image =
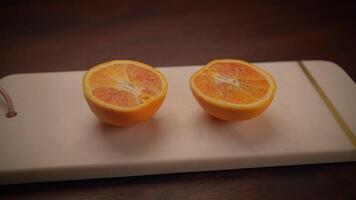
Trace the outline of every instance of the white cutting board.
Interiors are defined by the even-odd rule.
[[[335,107],[351,133],[348,138],[336,119],[298,63],[294,62],[283,62],[255,63],[273,75],[278,85],[276,97],[269,109],[259,117],[245,122],[227,123],[213,119],[204,113],[191,94],[188,84],[189,77],[201,66],[169,67],[158,69],[168,78],[169,90],[166,100],[154,118],[147,122],[135,126],[119,128],[105,125],[97,120],[85,102],[81,87],[83,71],[10,75],[0,80],[0,85],[7,90],[13,99],[18,116],[11,118],[5,118],[6,106],[2,98],[0,102],[0,184],[111,177],[226,169],[350,161],[356,161],[356,151],[350,139],[354,139],[356,131],[356,85],[340,67],[333,63],[325,61],[303,61],[306,68]]]

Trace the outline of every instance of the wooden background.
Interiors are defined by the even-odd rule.
[[[214,58],[238,58],[253,62],[308,59],[323,59],[336,62],[356,81],[356,53],[355,4],[337,1],[330,3],[322,1],[248,1],[244,2],[232,1],[152,1],[1,1],[0,6],[0,77],[13,73],[55,71],[85,70],[98,63],[114,59],[136,59],[155,66],[205,64]],[[149,176],[49,183],[16,185],[0,187],[0,199],[356,199],[356,163],[342,163],[236,170]]]

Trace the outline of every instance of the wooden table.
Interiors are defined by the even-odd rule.
[[[95,64],[112,59],[134,59],[158,66],[204,64],[215,58],[239,58],[253,62],[308,59],[324,59],[336,62],[356,81],[355,57],[356,53],[356,45],[354,22],[356,6],[351,4],[302,1],[291,3],[286,1],[276,2],[239,2],[222,0],[217,3],[212,1],[191,2],[177,1],[115,1],[107,2],[101,1],[89,2],[85,1],[50,3],[6,1],[0,4],[0,77],[14,73],[51,71],[84,70]],[[356,163],[342,163],[281,167],[178,174],[49,183],[15,185],[0,187],[0,199],[356,199]]]

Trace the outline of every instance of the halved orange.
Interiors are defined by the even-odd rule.
[[[167,93],[167,82],[165,78],[158,70],[146,64],[140,62],[127,60],[115,60],[94,66],[85,73],[83,80],[83,85],[84,95],[89,106],[96,116],[104,122],[112,125],[121,126],[129,125],[148,120],[153,116],[162,104]]]
[[[266,110],[271,103],[275,95],[276,89],[276,84],[272,76],[267,72],[258,67],[244,61],[231,59],[221,59],[219,60],[215,60],[209,63],[201,69],[193,74],[190,80],[190,85],[193,95],[205,111],[209,114],[217,118],[228,121],[236,121],[247,120],[256,117]]]

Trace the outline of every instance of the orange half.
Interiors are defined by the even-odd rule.
[[[241,60],[225,59],[214,60],[192,75],[190,82],[191,91],[198,102],[207,113],[222,120],[231,121],[236,121],[247,120],[256,117],[266,110],[271,103],[275,95],[276,89],[276,84],[272,76],[267,72],[251,64]]]
[[[85,73],[83,80],[83,85],[84,95],[89,106],[96,116],[104,122],[112,125],[121,126],[129,125],[148,120],[154,115],[161,105],[167,93],[167,82],[164,76],[159,71],[148,65],[140,62],[127,60],[116,60],[114,61],[106,62],[93,67]]]

